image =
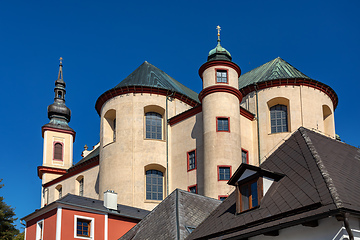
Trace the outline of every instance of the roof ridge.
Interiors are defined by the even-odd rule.
[[[339,194],[331,177],[322,160],[314,145],[311,140],[311,139],[306,132],[307,129],[303,127],[300,127],[299,130],[303,138],[311,153],[315,160],[316,165],[317,165],[322,176],[329,191],[334,203],[335,203],[336,207],[339,208],[343,207],[343,204]]]

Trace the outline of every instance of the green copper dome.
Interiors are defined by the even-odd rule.
[[[208,57],[208,61],[218,60],[222,60],[231,61],[232,59],[230,52],[226,50],[226,49],[222,47],[220,43],[220,39],[218,39],[218,43],[216,47],[209,52]]]

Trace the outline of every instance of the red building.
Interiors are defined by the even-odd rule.
[[[144,217],[150,212],[145,210],[116,204],[116,194],[111,192],[106,192],[104,201],[68,194],[64,197],[30,214],[22,219],[26,222],[25,240],[57,240],[64,239],[68,240],[75,239],[85,239],[110,240],[117,239],[123,235],[140,221]]]

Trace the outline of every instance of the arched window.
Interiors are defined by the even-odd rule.
[[[56,187],[58,198],[58,199],[62,197],[63,196],[62,185],[60,185],[56,186]]]
[[[288,120],[287,106],[278,104],[279,105],[272,106],[270,109],[271,130],[271,133],[277,133],[284,132],[288,132]]]
[[[77,187],[79,196],[84,196],[84,176],[80,175],[82,176],[77,177]]]
[[[113,109],[111,109],[106,112],[102,121],[103,127],[103,146],[116,141],[116,111]]]
[[[148,112],[145,114],[146,122],[146,138],[149,139],[162,139],[162,115],[158,113],[154,112]]]
[[[147,170],[146,173],[146,199],[149,200],[163,200],[163,172],[156,170]]]
[[[62,143],[57,142],[57,143],[54,144],[54,159],[57,160],[61,160],[62,162],[63,158],[63,147]]]
[[[334,121],[333,117],[332,112],[329,106],[325,105],[322,106],[323,115],[324,133],[328,134],[329,135],[334,136],[335,132],[334,127]]]

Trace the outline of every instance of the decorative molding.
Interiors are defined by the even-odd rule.
[[[252,121],[255,119],[255,115],[250,112],[244,108],[240,106],[240,115],[241,115],[248,119]]]
[[[100,117],[100,115],[101,109],[104,103],[110,99],[121,95],[132,93],[136,94],[137,93],[146,93],[167,96],[171,95],[172,98],[175,98],[193,107],[199,104],[198,103],[198,102],[194,100],[183,94],[177,92],[173,92],[169,90],[165,89],[156,88],[140,86],[127,86],[129,87],[114,88],[109,90],[104,93],[98,98],[96,102],[95,107],[96,110]]]
[[[42,179],[42,175],[45,173],[49,173],[63,175],[67,173],[68,172],[64,169],[57,168],[51,167],[42,166],[38,166],[38,168],[37,169],[39,178]]]
[[[75,131],[60,129],[47,126],[43,126],[42,129],[42,137],[44,137],[44,132],[49,130],[52,131],[61,133],[70,134],[73,136],[73,142],[75,142],[76,131],[75,133]]]
[[[180,114],[173,117],[168,120],[169,125],[171,126],[188,118],[197,114],[198,113],[202,112],[202,105],[198,105],[186,111],[181,113]]]
[[[208,95],[213,93],[222,92],[229,93],[235,95],[239,100],[239,105],[242,100],[242,96],[241,92],[237,89],[226,85],[213,85],[202,90],[199,94],[199,99],[201,103],[203,99],[203,98]]]
[[[219,66],[224,66],[232,68],[238,73],[238,78],[239,78],[241,74],[241,70],[239,66],[236,63],[229,61],[213,60],[215,61],[210,61],[205,63],[200,67],[199,71],[199,75],[202,80],[202,75],[205,70],[210,67]]]
[[[241,89],[240,90],[240,91],[244,97],[245,96],[250,93],[257,90],[260,90],[273,87],[286,86],[305,86],[313,88],[318,90],[328,95],[330,99],[331,99],[333,103],[334,109],[335,110],[338,104],[338,97],[334,90],[329,86],[318,81],[309,79],[301,79],[295,78],[293,79],[279,79],[263,82],[256,84],[252,84],[245,87]]]

